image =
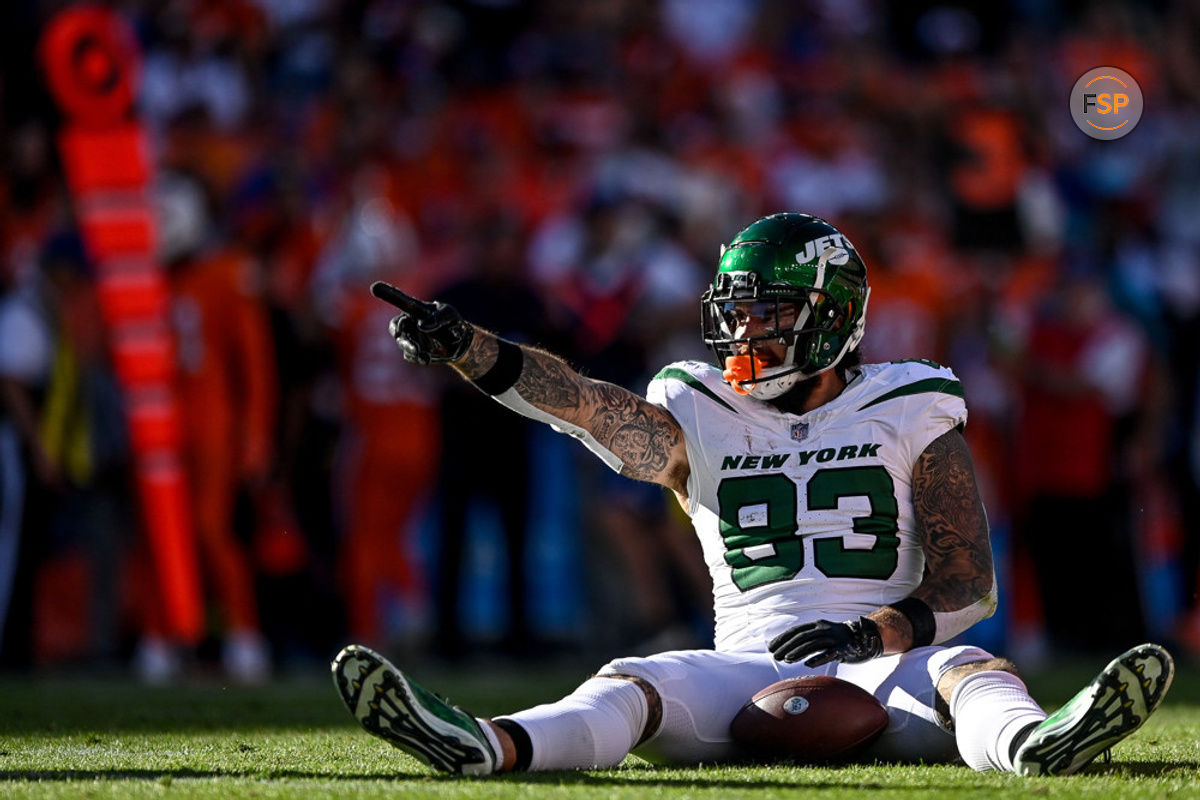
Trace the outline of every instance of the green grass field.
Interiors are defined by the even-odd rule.
[[[966,797],[1131,798],[1200,797],[1200,672],[1182,669],[1163,708],[1145,727],[1115,750],[1110,764],[1096,763],[1085,774],[1057,779],[1025,779],[1010,775],[980,774],[961,766],[711,767],[663,770],[631,757],[618,769],[460,780],[431,773],[425,766],[362,732],[341,706],[324,671],[314,667],[313,674],[260,689],[226,688],[214,681],[181,688],[146,689],[124,681],[84,681],[64,678],[0,681],[0,798],[437,798],[445,800],[476,798],[630,798],[883,798]],[[495,714],[558,697],[585,676],[590,665],[516,670],[491,667],[482,670],[414,668],[414,676],[478,714]],[[1051,706],[1064,702],[1100,665],[1069,666],[1029,680],[1038,699]]]

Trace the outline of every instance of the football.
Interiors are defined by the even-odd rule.
[[[779,681],[761,690],[744,706],[731,723],[731,736],[750,758],[783,758],[801,762],[825,762],[846,760],[858,753],[878,737],[888,725],[888,715],[883,705],[867,691],[849,682],[829,676],[809,676]]]

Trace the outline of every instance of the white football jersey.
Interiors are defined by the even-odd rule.
[[[801,417],[782,412],[768,403],[735,393],[712,364],[689,361],[668,365],[650,382],[647,399],[671,412],[683,430],[690,467],[687,507],[713,579],[717,650],[763,650],[771,638],[794,625],[822,618],[847,621],[908,596],[920,583],[925,563],[913,511],[911,477],[915,460],[935,438],[966,422],[967,413],[960,383],[950,369],[923,360],[861,365],[838,397]]]

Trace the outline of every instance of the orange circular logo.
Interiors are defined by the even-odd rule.
[[[1118,139],[1128,134],[1137,124],[1143,112],[1143,98],[1141,90],[1135,79],[1125,71],[1115,67],[1102,66],[1092,69],[1082,75],[1075,83],[1070,96],[1070,112],[1075,124],[1085,133],[1095,139],[1108,140]]]

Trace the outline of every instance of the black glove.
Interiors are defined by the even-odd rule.
[[[820,620],[794,627],[774,638],[769,645],[769,650],[777,660],[792,663],[806,658],[805,666],[817,667],[836,660],[847,663],[857,663],[877,657],[883,653],[883,643],[877,624],[864,616],[859,619],[847,622],[831,622],[827,620]]]
[[[398,343],[406,360],[413,363],[426,364],[457,361],[465,354],[473,339],[474,329],[454,307],[439,301],[427,302],[419,300],[386,283],[378,281],[371,285],[372,294],[401,309],[402,313],[391,319],[388,332]]]

